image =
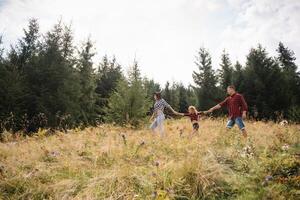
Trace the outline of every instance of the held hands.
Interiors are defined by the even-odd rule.
[[[184,114],[182,113],[180,113],[176,111],[174,113],[175,115],[184,116]]]
[[[204,114],[208,114],[212,112],[212,109],[210,109],[208,110],[203,112]]]

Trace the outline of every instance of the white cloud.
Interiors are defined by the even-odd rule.
[[[280,41],[295,51],[296,55],[300,55],[300,43],[298,42],[297,35],[300,35],[300,28],[299,24],[300,18],[300,1],[294,0],[263,0],[257,1],[253,0],[249,1],[244,1],[236,7],[236,0],[229,0],[229,5],[235,9],[237,13],[236,19],[229,25],[226,28],[223,32],[221,37],[222,42],[219,48],[227,48],[231,54],[236,56],[235,59],[241,60],[245,60],[245,56],[249,51],[250,48],[255,46],[260,43],[267,48],[271,55],[276,55],[276,49],[279,42]],[[300,63],[298,59],[298,64]]]
[[[42,32],[48,31],[61,16],[65,22],[72,22],[75,33],[75,39],[79,42],[91,35],[96,44],[99,58],[105,54],[116,56],[123,66],[128,66],[136,56],[142,67],[142,73],[162,83],[168,80],[182,81],[186,84],[193,82],[191,75],[196,68],[194,64],[194,57],[199,47],[203,45],[210,50],[213,57],[213,64],[217,68],[222,49],[226,48],[233,60],[244,60],[250,48],[260,42],[274,55],[278,41],[282,41],[295,51],[296,55],[300,54],[300,45],[297,38],[300,34],[298,23],[300,21],[299,0],[262,0],[258,1],[252,0],[165,0],[87,0],[83,1],[79,0],[5,0],[0,6],[0,32],[4,32],[4,39],[7,45],[22,35],[22,28],[26,27],[28,19],[34,17],[39,19]]]

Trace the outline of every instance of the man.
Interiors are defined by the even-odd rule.
[[[206,113],[210,113],[216,110],[226,106],[228,110],[229,114],[229,120],[227,123],[227,128],[231,129],[234,125],[235,124],[237,124],[242,133],[244,137],[247,137],[247,133],[245,129],[245,126],[242,120],[246,118],[246,114],[248,109],[247,104],[244,98],[241,94],[237,93],[234,86],[232,85],[227,87],[227,92],[229,96],[223,101],[215,106],[211,108],[207,111],[204,112]]]

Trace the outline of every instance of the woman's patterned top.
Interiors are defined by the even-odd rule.
[[[165,107],[170,109],[172,108],[164,99],[160,99],[156,101],[154,105],[154,111],[157,115],[159,112],[162,112],[163,114],[164,110]]]

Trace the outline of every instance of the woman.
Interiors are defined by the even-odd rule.
[[[165,118],[164,112],[164,108],[167,108],[171,110],[174,114],[179,115],[179,113],[174,110],[165,100],[161,98],[161,93],[159,92],[155,92],[154,95],[155,102],[154,107],[153,113],[150,119],[152,121],[154,117],[154,120],[150,126],[150,127],[154,132],[157,128],[159,131],[162,138],[164,135],[164,127],[163,123]]]

